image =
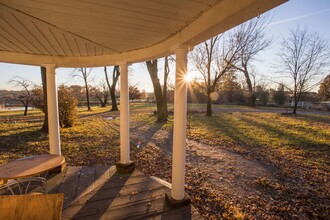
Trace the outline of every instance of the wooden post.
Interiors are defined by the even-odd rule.
[[[58,103],[57,85],[55,68],[56,69],[55,65],[51,64],[43,65],[46,69],[47,94],[47,104],[48,118],[49,132],[49,136],[50,154],[56,154],[61,155],[60,136],[59,122]]]
[[[186,123],[187,101],[187,88],[186,84],[185,77],[187,70],[187,59],[188,47],[183,45],[178,45],[174,50],[176,54],[176,67],[175,88],[174,111],[174,120],[173,143],[173,156],[172,167],[172,187],[171,196],[173,200],[184,200],[185,196],[184,186],[185,182],[185,165],[186,143]]]
[[[128,64],[123,62],[120,66],[120,72],[121,70],[120,77],[120,160],[121,161],[116,164],[118,172],[131,172],[135,169],[135,164],[131,161],[130,160],[130,151],[129,128],[129,99],[128,76]]]

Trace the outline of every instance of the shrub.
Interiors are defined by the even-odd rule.
[[[58,96],[59,118],[59,123],[62,128],[68,127],[72,127],[77,117],[76,114],[76,107],[78,103],[78,100],[74,97],[72,95],[67,86],[61,85],[60,87],[59,85]]]

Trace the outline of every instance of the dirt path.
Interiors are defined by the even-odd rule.
[[[269,210],[275,205],[277,196],[271,188],[265,192],[264,188],[260,186],[269,182],[278,182],[278,168],[249,157],[248,155],[240,154],[223,149],[221,146],[211,146],[191,140],[187,140],[187,151],[186,160],[187,164],[186,185],[186,190],[192,195],[192,199],[195,205],[204,208],[208,208],[204,212],[204,217],[219,216],[223,216],[223,212],[227,212],[233,218],[240,218],[240,216],[249,216],[250,218],[259,217],[264,213],[269,213]],[[172,132],[155,128],[143,133],[143,138],[140,133],[141,141],[160,148],[171,159],[172,151],[172,141],[173,137]],[[206,201],[209,197],[210,204],[206,206]],[[138,135],[140,131],[135,131],[132,135]],[[167,179],[171,177],[159,177]]]
[[[236,195],[237,198],[244,196],[248,197],[260,193],[252,186],[260,177],[267,178],[273,178],[273,175],[276,171],[274,167],[264,165],[257,161],[229,151],[189,140],[187,143],[188,147],[187,160],[192,166],[197,167],[207,173],[209,178],[208,181],[215,189],[220,190],[226,189],[230,191],[231,196]]]
[[[216,218],[223,219],[312,219],[316,216],[327,216],[327,210],[330,210],[322,204],[328,204],[329,199],[326,195],[326,192],[316,193],[315,189],[322,189],[323,183],[317,187],[305,177],[307,169],[281,157],[276,163],[253,151],[244,153],[237,152],[227,149],[225,145],[218,145],[214,144],[210,145],[192,140],[187,140],[186,171],[186,191],[191,197],[193,204],[206,219]],[[157,173],[160,177],[170,182],[171,174],[170,168],[172,163],[171,159],[173,136],[171,130],[163,128],[161,124],[156,124],[152,128],[146,129],[141,125],[132,123],[132,125],[140,128],[131,133],[138,138],[146,145],[151,145],[161,149],[167,157],[164,163],[156,163],[156,166],[151,165],[150,174]],[[166,156],[161,156],[156,160],[162,160]],[[269,157],[275,156],[270,152]],[[293,168],[288,170],[287,165]],[[170,164],[165,168],[164,164]]]

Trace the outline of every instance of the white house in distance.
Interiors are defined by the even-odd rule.
[[[180,201],[184,199],[184,185],[185,165],[187,92],[184,78],[187,71],[187,54],[196,45],[204,41],[286,2],[285,0],[142,0],[48,0],[0,0],[0,62],[44,66],[47,72],[47,88],[49,128],[49,142],[51,154],[61,154],[61,149],[57,101],[56,67],[91,67],[115,65],[120,65],[121,70],[120,89],[120,148],[121,152],[120,163],[124,166],[131,166],[129,143],[129,113],[128,80],[127,69],[130,64],[162,57],[172,54],[176,55],[175,99],[174,108],[174,130],[172,171],[172,185],[171,198],[175,201]]]

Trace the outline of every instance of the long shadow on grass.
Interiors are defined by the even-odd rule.
[[[330,115],[315,115],[307,114],[309,115],[303,114],[299,114],[297,115],[290,115],[284,116],[282,117],[293,118],[300,121],[306,122],[306,121],[310,122],[321,123],[330,125]]]
[[[146,122],[142,121],[138,122],[136,126],[130,129],[130,132],[138,134],[138,138],[144,142],[145,143],[149,143],[153,138],[156,133],[163,129],[164,125],[165,125],[170,122],[155,122],[154,119],[155,119],[154,115],[150,115],[146,120],[148,120]],[[163,137],[164,141],[160,143],[156,141],[158,143],[154,143],[155,145],[165,152],[169,154],[173,153],[172,152],[173,134],[172,128],[171,131],[168,131],[169,133],[168,137]],[[140,128],[146,126],[148,126],[146,130],[142,130],[142,132]],[[153,122],[150,122],[150,121],[152,117]]]
[[[101,116],[114,117],[118,118],[119,116],[119,111],[109,111],[99,112],[93,113],[93,111],[91,111],[91,112],[87,114],[82,114],[80,115],[78,114],[79,119],[80,118],[86,118],[94,116]]]
[[[282,139],[287,140],[291,146],[302,146],[309,150],[316,151],[320,150],[319,147],[324,145],[309,139],[302,135],[298,135],[286,130],[282,130],[279,128],[274,127],[276,126],[269,124],[271,123],[260,122],[255,119],[248,118],[244,116],[240,118],[240,120],[257,127],[263,129],[268,133],[276,134],[277,135]]]
[[[218,131],[225,135],[225,136],[229,138],[237,144],[240,145],[248,150],[250,146],[254,146],[254,143],[257,143],[257,139],[247,135],[236,127],[233,121],[228,120],[225,116],[225,115],[229,113],[217,113],[215,117],[209,118],[208,117],[204,118],[202,122],[200,123],[206,124],[208,124],[204,126],[209,126],[210,128],[210,132]],[[205,117],[200,115],[199,115],[196,117]]]
[[[21,127],[13,128],[12,127],[10,128],[0,129],[0,134],[3,132],[7,132],[9,130],[12,132],[13,131],[25,129]],[[35,128],[39,127],[41,130],[41,126],[39,123],[38,125],[28,126],[26,126],[26,128],[31,129],[31,128]],[[0,135],[0,137],[5,137],[10,135]]]
[[[137,124],[133,127],[134,126],[130,125],[130,131],[133,132],[137,131],[142,127],[148,124],[152,125],[151,126],[155,124],[159,124],[157,122],[153,120],[154,121],[149,121],[152,119],[150,118],[155,119],[153,114],[152,116],[151,113],[148,117],[144,118],[143,117],[145,116],[141,116],[142,119],[141,119],[136,122],[133,122]],[[162,124],[161,122],[160,124]]]
[[[268,170],[275,175],[278,173],[282,173],[282,169],[279,167],[272,161],[266,157],[264,157],[260,150],[267,150],[268,147],[263,144],[255,137],[251,136],[247,134],[239,128],[235,121],[227,117],[225,117],[227,113],[217,113],[216,117],[210,118],[206,118],[203,123],[207,124],[211,132],[217,131],[221,134],[223,134],[228,137],[237,145],[241,148],[245,150],[247,153],[239,153],[244,159],[251,160],[248,154],[252,153],[256,158],[258,163],[266,170]],[[251,127],[259,126],[254,123],[254,122],[246,120],[238,119],[240,123],[244,123],[244,125]],[[237,153],[235,150],[229,148],[225,150],[231,151]],[[276,170],[279,172],[274,172],[275,167],[280,168]],[[261,161],[258,157],[262,157]],[[272,129],[271,127],[267,130]]]
[[[31,131],[26,131],[17,133],[7,136],[0,136],[0,144],[1,148],[5,148],[8,149],[13,148],[17,149],[18,148],[23,149],[27,149],[27,142],[32,142],[48,140],[47,138],[47,134],[46,136],[45,133],[38,130],[35,130]]]

